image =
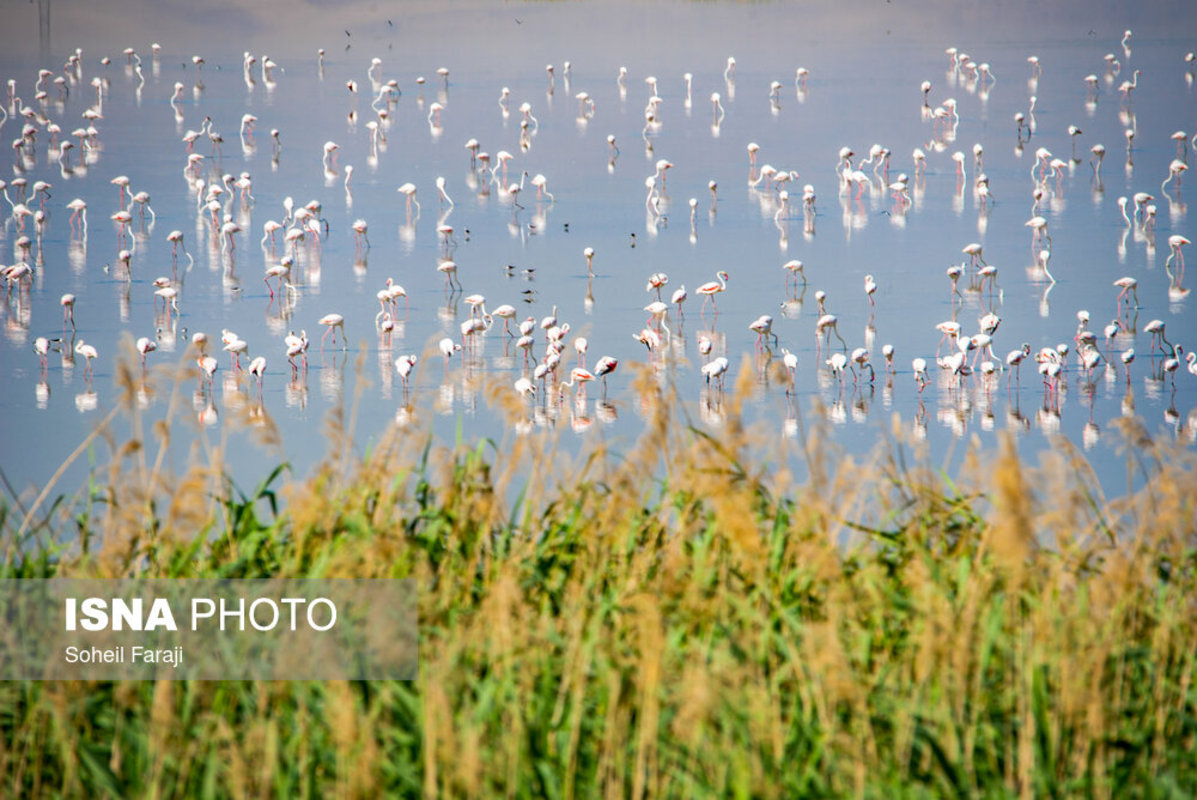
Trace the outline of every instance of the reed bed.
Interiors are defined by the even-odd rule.
[[[171,442],[170,423],[143,427],[129,397],[131,439],[110,443],[111,457],[79,492],[5,498],[1,511],[6,553],[3,577],[415,577],[419,584],[420,667],[414,682],[8,682],[0,685],[0,794],[11,796],[373,797],[378,796],[564,798],[900,796],[1197,796],[1197,465],[1192,451],[1153,438],[1133,420],[1124,424],[1127,468],[1148,478],[1141,489],[1112,500],[1102,496],[1083,456],[1062,441],[1035,466],[1021,462],[1008,439],[996,452],[971,450],[957,474],[947,477],[893,424],[871,458],[840,455],[817,423],[794,445],[741,425],[736,391],[728,391],[726,425],[715,435],[690,426],[672,396],[641,374],[648,419],[641,439],[617,454],[597,447],[570,456],[545,433],[501,441],[440,443],[426,431],[393,429],[363,457],[352,448],[352,404],[328,419],[329,457],[306,476],[279,467],[248,492],[227,479],[218,442],[201,445],[184,475],[169,475],[159,454]],[[490,401],[521,413],[507,386],[488,387]],[[131,397],[138,378],[127,367],[117,379]],[[270,444],[269,420],[246,419]],[[804,475],[789,473],[795,446]]]

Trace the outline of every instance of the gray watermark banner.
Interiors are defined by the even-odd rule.
[[[262,680],[415,679],[418,665],[417,597],[415,580],[282,579],[238,580],[182,579],[61,579],[0,581],[0,680],[136,680],[141,679]]]

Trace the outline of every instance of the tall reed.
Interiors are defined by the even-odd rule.
[[[518,797],[1088,796],[1197,795],[1197,462],[1192,451],[1152,438],[1138,423],[1124,422],[1127,464],[1149,476],[1142,489],[1112,500],[1103,497],[1083,455],[1061,440],[1036,466],[1022,462],[1008,439],[996,452],[975,449],[949,480],[894,422],[871,457],[838,454],[818,423],[793,445],[740,422],[737,390],[728,393],[725,426],[715,434],[689,426],[673,396],[642,374],[648,421],[638,442],[616,454],[599,447],[568,456],[549,433],[446,445],[425,430],[392,428],[366,456],[354,456],[352,424],[341,410],[328,421],[329,457],[307,476],[279,467],[248,493],[228,481],[219,443],[205,443],[182,475],[169,475],[156,448],[169,446],[171,422],[111,444],[109,467],[94,469],[88,486],[34,511],[28,498],[6,498],[0,513],[8,553],[3,577],[83,576],[248,577],[414,577],[419,583],[420,673],[415,682],[8,682],[0,686],[0,793],[16,796],[337,796]],[[492,403],[520,409],[497,384],[487,390]],[[270,436],[269,421],[247,413],[244,423]],[[796,456],[808,474],[790,474]]]

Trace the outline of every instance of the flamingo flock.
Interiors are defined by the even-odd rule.
[[[183,348],[197,386],[193,401],[201,423],[217,420],[214,379],[224,374],[227,394],[251,385],[264,405],[274,376],[284,376],[288,396],[306,396],[311,330],[322,331],[311,364],[336,384],[347,352],[375,340],[384,391],[399,378],[403,418],[457,396],[448,381],[496,374],[519,407],[519,431],[568,415],[577,430],[616,418],[620,370],[641,369],[696,396],[704,420],[719,423],[728,379],[747,363],[762,387],[782,383],[787,422],[802,391],[818,396],[834,421],[868,405],[878,384],[886,398],[904,390],[923,421],[925,387],[936,384],[955,427],[974,405],[988,410],[1002,391],[1016,409],[1024,362],[1039,373],[1039,417],[1056,426],[1071,385],[1080,387],[1094,429],[1094,396],[1100,381],[1133,398],[1132,363],[1151,391],[1172,393],[1197,376],[1197,356],[1176,339],[1194,336],[1185,277],[1187,156],[1197,140],[1182,130],[1148,145],[1134,118],[1134,97],[1150,88],[1154,76],[1137,68],[1113,90],[1131,56],[1125,39],[1123,58],[1109,56],[1066,97],[1049,97],[1055,108],[1115,114],[1123,126],[1130,188],[1105,218],[1122,239],[1110,254],[1125,261],[1128,241],[1153,254],[1158,226],[1166,246],[1166,298],[1139,296],[1154,276],[1134,259],[1109,287],[1109,309],[1076,310],[1076,330],[1028,330],[1003,324],[1003,305],[1021,302],[1013,287],[1031,287],[1044,317],[1057,283],[1092,279],[1071,256],[1059,216],[1066,192],[1102,186],[1107,148],[1074,123],[1046,132],[1040,82],[1052,59],[1030,55],[1028,76],[999,85],[994,68],[953,47],[945,50],[947,84],[965,94],[939,99],[938,79],[912,86],[911,113],[922,118],[922,139],[827,153],[776,150],[749,139],[739,144],[748,196],[778,240],[779,257],[763,264],[737,257],[704,274],[657,258],[639,273],[628,261],[666,236],[682,236],[698,249],[743,202],[689,159],[658,157],[674,130],[692,122],[713,141],[732,135],[747,92],[783,119],[792,106],[778,79],[755,84],[729,57],[705,108],[691,97],[702,77],[645,78],[645,111],[619,141],[638,136],[646,146],[645,167],[630,166],[611,132],[596,150],[608,175],[639,169],[646,195],[624,198],[646,231],[580,244],[570,265],[500,265],[482,242],[503,229],[529,253],[537,240],[580,229],[578,183],[537,154],[561,130],[551,105],[559,74],[550,67],[547,102],[504,85],[484,113],[502,126],[493,156],[467,128],[446,67],[436,70],[436,100],[425,103],[426,79],[387,78],[404,70],[379,58],[340,65],[354,74],[339,87],[336,123],[314,114],[306,124],[328,138],[302,155],[288,145],[303,132],[271,128],[268,152],[260,152],[254,129],[270,120],[269,104],[230,120],[204,95],[214,78],[197,55],[175,81],[145,84],[146,95],[161,90],[161,106],[128,111],[174,115],[177,136],[161,145],[178,167],[171,189],[189,199],[155,211],[138,163],[108,166],[106,123],[125,84],[115,70],[75,50],[60,68],[65,93],[55,101],[37,71],[8,79],[3,118],[23,126],[4,157],[14,177],[0,181],[12,263],[0,265],[8,342],[32,345],[45,398],[52,352],[62,356],[64,379],[78,357],[91,395],[96,365],[111,372],[112,354],[79,337],[110,324],[133,335],[145,383],[164,353]],[[922,275],[899,277],[882,262],[866,264],[855,295],[833,290],[832,269],[814,251],[789,252],[833,224],[818,207],[821,196],[839,200],[847,236],[863,236],[870,216],[885,215],[896,228],[917,224],[927,197],[938,190],[976,209],[979,241],[951,243]],[[976,106],[1004,90],[1019,96],[1012,124],[991,123],[1030,169],[988,175],[998,141],[960,145],[962,138],[999,135],[977,125]],[[44,315],[42,281],[59,266],[44,254],[62,240],[86,277],[112,286],[115,304],[95,291],[55,292],[62,314]],[[427,181],[394,156],[405,135],[440,141],[459,135],[465,150]],[[569,95],[571,134],[605,123],[606,101],[597,84],[573,93],[574,72],[568,64],[559,75]],[[240,71],[250,96],[299,78],[300,70],[245,53]],[[1026,267],[985,253],[990,224],[1027,241]],[[215,283],[232,312],[209,320],[189,300],[205,282]],[[1142,147],[1168,148],[1166,173],[1139,177],[1133,160]],[[530,306],[561,297],[575,277],[586,290],[581,305],[561,303],[539,319]],[[873,319],[916,286],[902,325],[877,328]],[[644,310],[644,323],[614,330],[601,304]],[[818,90],[816,71],[798,66],[792,88],[799,104]],[[267,174],[291,158],[303,162],[303,179],[282,187]],[[694,195],[677,204],[687,225],[671,220],[678,186],[709,191],[709,211]],[[626,105],[634,103],[627,69],[607,79]],[[387,202],[360,202],[362,180],[387,187]],[[221,123],[241,150],[244,169],[229,167]],[[88,230],[88,206],[106,212],[112,231]],[[428,362],[440,356],[441,390],[427,389]],[[159,215],[195,232],[154,233]],[[327,299],[321,288],[352,283],[361,288]],[[499,303],[487,303],[499,270],[506,281]],[[151,301],[153,328],[130,319]],[[242,314],[255,335],[242,339],[234,314]],[[906,354],[885,337],[922,343]],[[346,216],[324,210],[344,193]],[[207,332],[221,327],[220,362]],[[393,255],[427,253],[421,267]],[[867,318],[862,338],[847,329]],[[816,309],[803,307],[812,284]],[[396,355],[396,340],[417,345]],[[601,355],[587,364],[592,341]]]

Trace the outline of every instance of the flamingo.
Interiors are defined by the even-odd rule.
[[[150,196],[148,192],[142,191],[132,195],[132,202],[139,206],[139,215],[144,222],[145,211],[149,211],[151,218],[150,222],[151,226],[156,222],[156,215],[150,204]]]
[[[376,326],[378,330],[380,338],[380,349],[389,350],[391,346],[391,341],[395,327],[395,323],[390,312],[383,313],[380,321],[376,319]]]
[[[98,356],[98,352],[94,346],[85,343],[83,339],[79,339],[74,348],[74,352],[86,359],[86,374],[89,380],[93,375],[93,360]]]
[[[955,341],[958,339],[960,332],[960,326],[957,322],[950,320],[936,324],[935,328],[942,333],[941,339],[937,348],[937,357],[944,341],[948,339]]]
[[[578,366],[585,368],[586,366],[586,354],[588,350],[588,340],[584,337],[577,337],[574,342],[575,351],[577,356]]]
[[[516,310],[511,304],[502,304],[494,309],[491,313],[493,317],[499,318],[503,320],[503,332],[509,336],[514,337],[514,335],[510,330],[509,326],[511,320],[513,320],[516,314]]]
[[[240,338],[235,334],[227,331],[228,335],[225,339],[223,350],[230,353],[230,355],[233,360],[233,369],[240,371],[240,355],[244,353],[248,355],[248,343]]]
[[[81,238],[86,238],[87,226],[86,215],[87,203],[80,198],[75,198],[68,203],[67,208],[73,211],[69,219],[71,231],[73,232],[78,231]]]
[[[715,380],[719,388],[723,388],[725,376],[728,369],[729,363],[728,359],[722,356],[718,356],[710,361],[702,367],[702,372],[705,380],[708,385]]]
[[[146,337],[140,337],[136,343],[136,348],[141,357],[141,365],[144,374],[146,367],[146,357],[148,353],[157,350],[157,345],[155,341]]]
[[[454,261],[446,259],[437,264],[437,270],[446,276],[446,289],[461,289],[461,284],[456,278],[457,265]]]
[[[520,110],[523,116],[523,121],[530,123],[533,127],[533,134],[538,130],[538,120],[531,112],[532,107],[530,103],[525,102],[520,105]]]
[[[1132,75],[1132,80],[1127,81],[1123,81],[1119,88],[1120,93],[1123,93],[1123,102],[1129,102],[1132,94],[1133,90],[1137,88],[1137,80],[1141,74],[1141,70],[1135,69]],[[1126,33],[1129,35],[1129,31]]]
[[[339,145],[335,142],[330,140],[324,143],[323,148],[323,167],[326,172],[335,172],[337,164],[336,161],[337,156],[335,152],[339,149]]]
[[[1044,347],[1035,355],[1039,373],[1043,376],[1044,389],[1054,396],[1063,367],[1059,352],[1049,347]]]
[[[576,382],[577,385],[575,397],[580,397],[584,395],[586,383],[593,381],[596,376],[591,372],[583,367],[575,367],[571,370],[569,381],[561,381],[559,385],[559,396],[564,394],[564,388],[573,388]]]
[[[130,180],[126,175],[120,175],[111,179],[110,183],[119,187],[120,193],[120,210],[125,210],[125,203],[126,191],[131,195]]]
[[[838,382],[842,382],[842,374],[848,363],[848,359],[846,355],[842,353],[834,353],[825,362]]]
[[[354,234],[356,249],[359,253],[363,250],[363,241],[366,250],[370,249],[370,245],[368,238],[368,223],[363,219],[356,219],[351,226]]]
[[[655,290],[657,298],[660,301],[660,296],[661,288],[668,283],[668,277],[666,273],[658,272],[651,275],[648,280],[646,287],[646,292],[650,292]]]
[[[234,235],[242,230],[241,226],[230,217],[232,216],[226,214],[225,219],[220,229],[220,233],[222,238],[221,245],[221,251],[223,252],[227,249],[230,253],[235,251],[235,242]]]
[[[248,368],[249,373],[255,377],[260,391],[262,387],[262,382],[266,367],[266,360],[264,356],[259,356],[252,359]]]
[[[866,348],[858,347],[853,351],[851,359],[853,372],[855,382],[856,376],[856,364],[862,368],[867,367],[870,371],[870,384],[874,382],[875,378],[875,372],[870,360],[870,353]]]
[[[713,92],[710,97],[713,110],[713,128],[719,128],[725,115],[724,109],[721,103],[721,97],[719,92]]]
[[[1179,344],[1174,347],[1173,355],[1166,359],[1162,366],[1163,372],[1168,374],[1174,389],[1175,387],[1175,373],[1179,367],[1182,358],[1184,354],[1183,347]]]
[[[553,305],[551,313],[542,318],[539,324],[542,330],[548,330],[557,325],[557,306]]]
[[[996,331],[1002,322],[1002,318],[996,314],[989,312],[980,318],[979,323],[982,333],[992,336]]]
[[[804,272],[804,263],[800,260],[795,259],[786,262],[781,266],[788,272],[787,279],[787,286],[790,282],[795,280],[797,275],[801,275],[805,286],[806,279]]]
[[[74,331],[75,327],[75,323],[73,314],[76,298],[74,294],[68,293],[64,293],[60,299],[60,303],[63,308],[64,314],[63,326],[64,330],[68,321]]]
[[[1134,204],[1134,210],[1133,217],[1136,221],[1140,221],[1140,215],[1144,213],[1149,205],[1155,200],[1154,196],[1146,192],[1138,192],[1133,195],[1132,199]]]
[[[726,290],[726,283],[729,279],[729,275],[726,271],[720,270],[717,274],[718,281],[711,281],[703,284],[696,289],[696,293],[704,296],[704,300],[703,305],[700,309],[700,315],[705,308],[707,300],[710,300],[713,307],[717,310],[715,303],[715,295]]]
[[[643,308],[648,312],[650,316],[645,325],[650,325],[655,320],[657,323],[657,331],[664,327],[664,334],[667,340],[670,335],[669,329],[665,319],[668,309],[668,305],[663,302],[658,300],[651,303]]]
[[[206,134],[212,123],[211,116],[206,116],[199,130],[187,130],[181,140],[187,145],[187,152],[190,153],[193,151],[194,143],[202,136]]]
[[[446,375],[449,367],[449,360],[454,353],[462,350],[461,345],[455,342],[450,337],[443,337],[438,343],[438,348],[443,357]]]
[[[983,257],[983,248],[981,244],[973,242],[966,245],[961,251],[970,257],[970,266],[975,267],[984,266],[986,263]]]
[[[1129,348],[1121,353],[1120,358],[1125,368],[1127,385],[1129,387],[1131,379],[1130,370],[1130,365],[1134,362],[1135,354],[1133,348]]]
[[[207,348],[208,336],[203,332],[195,332],[191,338],[191,344],[201,356],[207,354]]]
[[[306,335],[306,331],[301,331],[301,335],[296,336],[292,330],[284,339],[288,361],[292,368],[292,375],[297,374],[298,368],[295,362],[295,358],[300,355],[303,359],[305,371],[307,366],[306,357],[306,352],[309,343]]]
[[[343,328],[344,318],[341,314],[333,313],[325,315],[319,319],[319,324],[325,325],[326,329],[321,341],[321,348],[323,352],[325,338],[332,332],[335,345],[336,335],[335,331],[339,328],[341,335],[343,350],[347,350],[347,342]]]
[[[926,360],[920,357],[912,360],[912,367],[915,381],[918,384],[920,397],[928,381],[927,372],[927,364]]]
[[[632,334],[635,339],[645,345],[650,354],[655,353],[661,349],[663,342],[662,336],[655,330],[646,326],[637,334]],[[700,350],[702,349],[700,343]]]
[[[470,308],[470,313],[471,317],[482,315],[486,313],[485,302],[485,296],[475,293],[465,297],[464,301]]]
[[[1179,234],[1174,234],[1169,237],[1168,242],[1171,249],[1171,253],[1168,260],[1169,265],[1174,256],[1177,260],[1178,264],[1177,283],[1179,284],[1184,272],[1184,258],[1182,248],[1187,245],[1191,244],[1191,241],[1184,236]]]
[[[203,355],[198,357],[196,362],[200,369],[204,374],[209,384],[212,383],[213,377],[218,368],[218,360],[211,356]]]
[[[1079,354],[1088,378],[1091,383],[1093,370],[1096,369],[1103,360],[1103,358],[1097,348],[1089,344],[1087,344],[1080,348]]]
[[[36,337],[33,348],[39,359],[43,376],[47,369],[47,356],[50,349],[50,340],[44,337]]]
[[[1161,185],[1161,193],[1167,195],[1165,187],[1175,178],[1177,189],[1181,184],[1181,174],[1187,170],[1187,164],[1182,160],[1178,158],[1171,162],[1168,175]]]
[[[1177,150],[1177,159],[1181,159],[1183,164],[1187,157],[1187,143],[1188,137],[1186,132],[1182,130],[1177,130],[1169,137],[1176,142]]]
[[[439,102],[433,102],[429,108],[429,112],[427,116],[427,121],[431,130],[437,132],[442,126],[440,117],[441,113],[444,109],[444,105]]]
[[[132,215],[127,211],[123,209],[114,213],[109,217],[119,225],[119,232],[118,241],[123,244],[125,236],[132,221]],[[18,204],[18,210],[25,207]],[[14,210],[14,216],[19,212]]]
[[[1138,307],[1139,303],[1137,296],[1137,280],[1129,276],[1125,276],[1113,282],[1114,286],[1120,287],[1121,290],[1117,298],[1117,304],[1120,309],[1123,298],[1127,297],[1128,293],[1133,294],[1135,306]]]
[[[1047,221],[1045,217],[1036,215],[1023,224],[1026,226],[1032,228],[1033,236],[1032,245],[1038,243],[1045,239],[1049,247],[1051,246],[1051,237],[1047,230]]]
[[[838,332],[838,318],[833,314],[824,314],[816,321],[816,334],[817,338],[827,334],[829,340],[829,334],[833,332],[840,342],[842,347],[846,350],[846,343],[842,337]]]
[[[684,284],[674,291],[671,297],[671,304],[677,305],[679,318],[684,316],[682,306],[688,295]]]
[[[494,182],[498,181],[497,175],[501,169],[503,176],[500,186],[507,184],[507,168],[508,163],[514,156],[509,152],[505,150],[500,150],[495,154],[496,164],[491,170],[491,181]]]
[[[413,354],[399,356],[394,362],[394,366],[402,381],[405,397],[408,391],[410,377],[414,371],[419,356]]]
[[[762,349],[764,337],[769,336],[773,338],[775,346],[778,342],[778,337],[772,331],[773,317],[766,314],[760,316],[748,325],[749,329],[757,333],[756,349]]]
[[[886,366],[887,375],[892,375],[894,371],[893,364],[896,351],[893,345],[888,343],[882,346],[882,353]]]
[[[571,328],[569,323],[565,322],[560,325],[549,328],[546,332],[546,339],[550,349],[555,349],[558,351],[562,350],[561,343],[569,332]]]
[[[460,327],[463,349],[478,333],[485,333],[489,330],[493,323],[493,318],[490,314],[486,314],[480,319],[473,317],[461,323]]]
[[[603,397],[605,398],[606,394],[606,380],[607,376],[615,371],[620,361],[610,356],[603,356],[597,361],[594,371],[594,376],[602,380]]]
[[[550,203],[555,203],[554,195],[547,190],[547,178],[542,174],[538,174],[532,177],[530,182],[537,190],[537,200],[547,197]]]
[[[389,301],[394,305],[399,297],[403,297],[405,301],[405,314],[410,314],[410,299],[403,286],[393,282],[392,278],[388,278],[386,283]]]
[[[996,287],[996,277],[998,272],[998,268],[992,265],[987,265],[978,271],[978,277],[981,279],[978,286],[979,290],[984,288],[985,282],[989,281],[991,293]]]
[[[1051,257],[1051,251],[1047,249],[1043,249],[1038,252],[1037,257],[1040,269],[1047,278],[1052,284],[1056,284],[1054,277],[1048,268]]]
[[[516,347],[524,352],[524,362],[526,367],[529,357],[529,353],[535,342],[534,337],[523,333],[517,340],[515,344]]]
[[[177,265],[177,254],[180,247],[189,260],[188,270],[194,264],[194,260],[186,248],[184,240],[184,234],[178,230],[173,230],[168,235],[166,240],[172,242],[172,262]]]
[[[522,375],[520,378],[516,379],[513,385],[517,393],[523,398],[534,397],[536,393],[536,387],[532,380]]]
[[[438,176],[435,182],[438,193],[439,200],[441,204],[447,203],[450,209],[454,208],[454,202],[448,194],[445,188],[446,184],[446,179],[442,176]]]
[[[1024,343],[1020,349],[1010,351],[1005,358],[1007,366],[1014,367],[1016,376],[1016,383],[1020,384],[1020,366],[1022,361],[1030,356],[1030,344]]]
[[[277,279],[280,294],[284,285],[289,278],[293,260],[290,256],[285,256],[278,265],[273,265],[265,270],[263,279],[270,292],[270,297],[273,298],[275,294],[274,288],[271,283],[271,279]]]
[[[411,207],[414,203],[416,207],[417,217],[420,213],[420,205],[415,196],[417,190],[416,185],[410,182],[406,182],[398,187],[397,191],[406,196],[406,208],[407,216],[410,217],[411,211]]]
[[[1151,334],[1153,338],[1153,345],[1158,346],[1163,353],[1168,354],[1172,351],[1172,345],[1166,338],[1165,324],[1162,320],[1156,319],[1152,319],[1144,328],[1144,332]],[[1166,344],[1168,349],[1164,349]]]
[[[795,375],[798,363],[797,355],[785,348],[782,348],[783,358],[783,365],[788,372],[790,379],[786,389],[786,395],[791,394],[795,379]]]

